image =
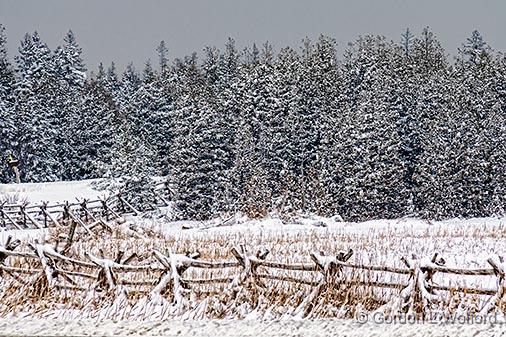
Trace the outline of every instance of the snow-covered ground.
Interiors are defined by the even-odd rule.
[[[6,320],[0,319],[0,334],[11,336],[108,336],[116,335],[121,336],[192,336],[196,337],[209,336],[233,337],[248,336],[310,336],[387,337],[403,336],[420,337],[424,336],[495,337],[506,336],[506,327],[501,324],[492,325],[488,324],[384,324],[369,323],[361,324],[352,320],[327,319],[323,320],[285,321],[260,321],[244,320],[240,321],[224,320],[196,321],[182,321],[178,320],[143,322],[82,320],[74,321],[45,320],[28,319],[12,319]]]
[[[104,195],[104,191],[98,191],[93,188],[92,183],[96,180],[81,180],[83,181],[62,182],[40,183],[5,184],[0,184],[0,198],[7,196],[10,197],[16,197],[20,200],[25,200],[31,203],[47,202],[54,203],[65,201],[69,201],[74,202],[78,198],[95,199],[100,196]]]

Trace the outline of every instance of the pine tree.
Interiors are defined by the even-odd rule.
[[[157,203],[157,198],[155,192],[155,184],[153,178],[155,172],[151,163],[154,153],[146,143],[127,128],[124,133],[117,134],[113,151],[115,155],[110,164],[106,182],[106,188],[113,194],[120,193],[132,206],[141,211],[152,209]]]
[[[405,57],[409,57],[411,53],[414,37],[409,28],[407,28],[405,32],[401,35],[401,43],[404,54]]]
[[[506,210],[506,115],[506,56],[503,54],[497,56],[494,62],[493,68],[490,73],[492,80],[489,89],[493,91],[497,101],[493,108],[493,112],[490,116],[491,124],[492,128],[490,134],[490,140],[494,146],[490,156],[489,170],[490,184],[489,199],[490,203],[486,213],[483,215],[496,214],[505,214]]]
[[[136,122],[135,117],[136,109],[134,97],[141,84],[141,80],[132,62],[130,63],[123,73],[121,80],[117,89],[110,89],[119,112],[118,117],[117,131],[118,139],[122,139],[134,136],[141,137],[138,134],[135,123]],[[114,66],[111,66],[108,72],[108,80],[105,85],[108,89],[110,84],[114,84]],[[120,141],[117,145],[121,147],[124,142]],[[117,157],[119,152],[113,155]]]
[[[211,104],[213,93],[204,90],[205,77],[198,68],[196,56],[194,55],[182,61],[177,60],[175,73],[176,93],[173,132],[174,138],[171,154],[171,182],[174,186],[175,191],[176,203],[180,216],[201,219],[208,218],[223,210],[222,200],[224,192],[223,177],[219,174],[227,169],[226,156],[224,149],[227,145],[221,132],[223,125],[217,109]]]
[[[14,96],[14,88],[15,82],[14,73],[7,56],[7,39],[5,33],[5,29],[0,23],[0,159],[2,162],[0,172],[0,182],[9,182],[12,175],[12,173],[3,162],[6,155],[13,150],[14,138],[16,131],[16,124],[14,118],[13,104]]]
[[[337,66],[336,44],[335,40],[327,36],[321,35],[313,46],[308,40],[304,41],[303,60],[304,67],[300,89],[302,98],[301,103],[300,119],[298,123],[298,134],[301,140],[300,148],[302,155],[299,159],[302,178],[301,184],[304,190],[302,208],[323,215],[329,215],[335,211],[334,206],[336,193],[332,182],[338,180],[335,163],[337,162],[336,155],[333,151],[337,133],[341,132],[341,117],[338,105],[339,89],[341,81]]]
[[[474,30],[471,35],[459,50],[460,56],[458,62],[461,66],[466,64],[472,66],[483,66],[490,61],[491,55],[491,49],[485,41],[479,31]]]
[[[33,35],[26,34],[19,49],[19,53],[16,57],[18,80],[15,91],[16,98],[15,105],[15,121],[17,128],[13,146],[21,161],[21,180],[35,182],[59,180],[58,174],[62,165],[58,162],[57,149],[58,144],[52,141],[56,138],[56,131],[53,127],[58,115],[54,104],[56,99],[57,87],[54,65],[50,50],[42,41],[36,31]]]
[[[120,81],[118,78],[116,67],[114,62],[111,62],[111,63],[106,72],[105,71],[105,76],[100,77],[101,79],[102,84],[109,92],[113,97],[116,104],[120,104],[118,102],[118,96],[120,88]]]
[[[212,190],[213,202],[215,206],[212,212],[217,213],[221,211],[234,211],[234,203],[233,192],[230,184],[234,159],[233,147],[236,132],[235,127],[238,118],[236,107],[231,106],[227,100],[237,74],[238,58],[233,39],[229,39],[226,44],[224,54],[215,48],[206,48],[206,55],[202,67],[202,71],[207,89],[201,93],[201,101],[204,101],[204,109],[208,125],[207,135],[204,146],[208,148],[207,153],[212,153],[213,160],[209,163],[213,168],[209,178],[209,183],[213,185]]]
[[[301,98],[298,88],[298,75],[301,64],[300,59],[296,52],[290,48],[284,48],[280,53],[275,63],[273,86],[276,103],[266,122],[269,136],[267,144],[269,167],[269,179],[273,185],[273,192],[278,200],[274,206],[283,213],[293,211],[301,207],[303,196],[306,192],[298,182],[298,177],[300,176],[299,155],[300,136],[299,131],[299,102]]]
[[[79,179],[80,177],[73,174],[73,171],[79,170],[78,163],[72,161],[74,146],[75,143],[72,138],[78,133],[87,131],[75,127],[79,124],[82,117],[81,112],[81,104],[86,76],[84,64],[81,56],[82,50],[78,45],[75,36],[71,30],[64,36],[64,45],[57,48],[54,53],[55,74],[58,87],[55,99],[55,106],[57,113],[52,124],[53,128],[56,132],[54,141],[59,145],[57,149],[57,159],[60,164],[61,171],[56,173],[60,178],[66,180]]]
[[[399,149],[400,140],[396,125],[398,116],[390,108],[390,89],[393,85],[393,77],[389,65],[393,63],[392,47],[383,38],[365,37],[358,40],[348,51],[344,65],[344,90],[340,99],[342,114],[342,132],[337,134],[335,153],[339,155],[335,172],[339,175],[336,184],[338,212],[343,218],[361,220],[377,217],[388,218],[401,216],[405,209],[405,197],[403,187],[404,168]]]
[[[77,43],[74,33],[70,29],[64,38],[64,45],[59,47],[55,51],[55,61],[58,75],[66,81],[73,87],[82,87],[86,79],[86,71],[83,60],[81,56],[82,50]]]
[[[414,176],[416,168],[419,164],[419,160],[422,149],[420,138],[422,118],[419,114],[416,108],[420,98],[419,85],[423,79],[417,68],[416,48],[418,48],[419,40],[414,38],[409,29],[401,36],[401,44],[399,49],[392,45],[393,63],[390,65],[391,69],[388,74],[391,83],[388,102],[390,112],[395,116],[397,133],[401,142],[399,145],[399,157],[403,164],[403,185],[400,190],[399,199],[405,199],[404,206],[404,214],[416,215],[417,203],[416,195],[417,191],[417,185]]]
[[[503,131],[502,125],[504,121],[500,107],[497,103],[499,98],[495,89],[495,65],[492,58],[492,51],[479,32],[475,31],[460,50],[460,55],[452,76],[460,89],[452,96],[453,102],[452,112],[454,112],[453,121],[458,124],[454,127],[459,130],[456,136],[457,140],[455,152],[459,152],[459,158],[456,167],[458,176],[453,183],[455,214],[468,217],[475,216],[483,216],[491,212],[492,200],[495,184],[494,177],[498,172],[492,169],[494,162],[499,158],[494,158],[492,154],[496,151],[497,141]]]
[[[120,109],[127,119],[132,113],[133,107],[133,97],[138,89],[141,83],[141,79],[134,66],[133,63],[129,63],[123,73],[120,86],[117,90],[112,90],[112,91],[116,98],[116,100]],[[108,70],[111,72],[109,77],[110,81],[114,81],[114,76],[113,67]]]
[[[162,74],[166,72],[168,68],[168,58],[167,53],[168,55],[168,50],[167,48],[164,40],[162,40],[158,46],[156,50],[158,53],[159,60],[160,72]]]
[[[219,202],[222,206],[224,211],[233,212],[240,210],[240,204],[238,196],[238,191],[234,182],[238,180],[234,175],[234,170],[236,142],[236,136],[239,132],[240,116],[240,112],[239,99],[237,93],[239,76],[240,56],[235,46],[235,42],[232,38],[228,38],[223,52],[219,54],[218,65],[211,64],[203,70],[208,74],[212,68],[216,73],[215,77],[207,75],[208,80],[214,78],[215,80],[209,83],[212,97],[214,97],[213,108],[219,120],[218,124],[224,150],[221,159],[224,164],[219,173],[221,176]],[[213,59],[208,57],[207,60]]]
[[[4,102],[4,104],[13,104],[13,95],[15,79],[14,76],[14,72],[8,58],[7,51],[7,38],[5,33],[5,29],[0,23],[0,101]]]
[[[0,153],[2,157],[2,162],[2,166],[0,170],[0,183],[6,183],[11,181],[12,173],[8,167],[3,162],[9,152],[10,154],[13,141],[13,135],[15,131],[15,124],[12,117],[13,117],[14,113],[11,107],[4,100],[0,100]]]
[[[268,122],[276,104],[272,47],[268,44],[264,44],[261,57],[254,44],[252,53],[245,55],[246,62],[240,68],[235,91],[238,113],[237,131],[234,144],[234,165],[232,174],[234,178],[234,193],[239,201],[240,209],[252,215],[265,215],[272,207],[273,180],[269,179],[269,175],[273,170],[268,167],[269,163],[268,149],[270,140]]]
[[[172,140],[171,132],[171,119],[172,105],[171,98],[164,93],[164,89],[162,81],[152,69],[149,62],[144,70],[142,82],[131,98],[132,103],[132,108],[129,117],[133,124],[135,134],[142,138],[155,152],[152,164],[156,173],[163,175],[168,174],[167,164],[170,144]]]
[[[81,109],[80,114],[80,118],[74,121],[73,128],[76,130],[70,140],[72,169],[71,174],[78,179],[102,178],[107,175],[112,166],[112,162],[114,154],[117,125],[120,123],[119,118],[119,113],[111,95],[107,89],[102,86],[101,82],[97,79],[87,83],[84,89],[82,101],[80,104]]]
[[[447,196],[448,189],[446,186],[451,183],[447,174],[448,167],[445,163],[446,159],[442,154],[447,146],[452,130],[448,123],[450,107],[449,95],[445,91],[452,88],[449,72],[449,67],[444,50],[435,36],[428,28],[424,28],[420,37],[414,40],[410,57],[404,61],[408,69],[406,82],[410,91],[416,99],[411,101],[409,105],[411,113],[409,119],[404,119],[405,123],[399,124],[408,132],[403,132],[403,157],[407,164],[406,179],[411,190],[410,197],[412,201],[411,205],[416,215],[427,218],[433,218],[449,212],[449,208]]]

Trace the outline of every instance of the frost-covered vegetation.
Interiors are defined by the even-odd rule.
[[[196,54],[169,61],[167,45],[162,41],[158,47],[159,67],[155,70],[148,61],[140,73],[130,64],[120,76],[112,63],[107,69],[102,64],[86,79],[80,48],[72,31],[66,34],[63,45],[51,51],[38,33],[28,34],[22,40],[13,66],[7,58],[5,29],[0,26],[0,154],[11,151],[20,159],[22,181],[33,182],[109,177],[115,181],[122,177],[124,192],[141,204],[149,199],[150,176],[166,176],[181,218],[203,219],[222,213],[245,212],[251,216],[262,216],[273,210],[285,213],[299,211],[341,216],[345,219],[393,218],[410,215],[430,218],[484,216],[504,211],[506,194],[506,58],[492,49],[476,30],[462,45],[455,59],[449,58],[432,31],[425,29],[416,37],[406,30],[399,43],[387,41],[384,37],[364,36],[348,45],[342,57],[337,55],[335,40],[322,35],[317,41],[304,40],[299,49],[283,48],[276,52],[269,43],[239,51],[231,38],[222,49],[207,46],[200,60]],[[12,174],[4,167],[0,181],[12,181]]]

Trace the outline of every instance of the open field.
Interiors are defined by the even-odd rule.
[[[5,253],[0,278],[0,331],[2,335],[16,336],[37,335],[42,336],[107,335],[280,336],[333,335],[360,336],[477,336],[505,336],[505,299],[499,295],[505,285],[488,260],[495,261],[502,268],[501,257],[506,256],[506,218],[456,219],[436,222],[414,219],[377,220],[359,223],[340,222],[338,218],[323,218],[307,215],[281,219],[274,215],[256,221],[239,215],[231,219],[202,222],[190,221],[170,221],[162,211],[159,218],[131,216],[110,219],[104,224],[75,227],[72,244],[66,247],[75,221],[61,220],[62,228],[32,229],[0,231],[0,255]],[[4,187],[3,191],[26,198],[33,203],[73,201],[74,195],[92,198],[97,196],[88,184],[75,183]],[[11,243],[19,239],[21,243],[11,251],[7,249],[9,237]],[[417,324],[403,323],[402,317],[416,318]],[[392,317],[401,317],[398,324],[387,324]],[[422,282],[412,283],[417,272]],[[487,324],[472,324],[478,317]],[[457,270],[467,275],[444,272]],[[419,283],[428,293],[416,288]]]
[[[111,231],[96,227],[91,235],[78,226],[73,243],[63,256],[82,263],[66,262],[55,254],[64,250],[68,228],[49,230],[45,235],[45,245],[34,237],[25,235],[23,243],[14,252],[28,252],[29,257],[9,256],[5,263],[18,278],[3,273],[0,312],[3,317],[18,317],[72,319],[158,320],[163,319],[278,319],[309,318],[354,318],[358,312],[394,314],[406,311],[424,314],[436,312],[471,315],[488,311],[503,321],[504,301],[501,297],[492,305],[496,291],[502,289],[487,259],[499,260],[506,252],[504,219],[489,218],[431,223],[412,219],[374,221],[363,223],[341,223],[330,219],[310,217],[295,219],[288,225],[278,219],[254,220],[238,219],[237,224],[225,227],[202,227],[196,223],[172,222],[133,218],[125,223],[110,222]],[[435,253],[445,260],[444,267],[478,271],[479,275],[454,275],[436,271],[430,278],[430,297],[438,295],[435,302],[420,299],[421,309],[409,298],[399,301],[412,278],[403,258],[417,264],[432,258]],[[332,276],[323,271],[327,260],[351,249],[353,253],[346,262],[350,265],[375,266],[386,270],[370,270],[342,267]],[[259,266],[253,273],[247,274],[237,258],[237,251],[245,257],[266,253],[263,259],[271,265],[299,266],[291,269],[275,269]],[[483,293],[444,291],[446,289],[480,289]],[[320,272],[313,256],[318,256],[323,266]],[[172,270],[178,271],[176,284]],[[257,263],[253,256],[249,263]],[[181,227],[197,227],[185,230]]]

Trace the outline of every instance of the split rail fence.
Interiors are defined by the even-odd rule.
[[[487,313],[502,306],[506,290],[506,265],[502,257],[487,259],[488,268],[459,268],[446,266],[445,260],[436,253],[430,259],[402,258],[403,267],[369,265],[349,262],[354,252],[350,250],[331,256],[318,252],[311,252],[307,263],[286,263],[267,259],[270,251],[263,249],[253,252],[244,246],[233,247],[231,251],[234,261],[202,261],[198,252],[185,254],[169,253],[153,250],[148,259],[139,257],[134,251],[125,259],[125,252],[120,251],[112,258],[85,253],[77,258],[70,253],[76,229],[81,228],[83,233],[95,236],[97,230],[112,232],[115,220],[128,213],[138,216],[142,214],[120,195],[108,199],[82,200],[75,203],[28,205],[0,205],[0,226],[6,229],[22,229],[56,227],[69,233],[62,237],[66,244],[60,249],[60,236],[54,244],[42,243],[27,244],[28,251],[16,250],[22,243],[9,237],[4,244],[0,244],[0,279],[11,279],[25,286],[42,289],[41,293],[65,290],[76,291],[96,291],[116,294],[123,293],[129,296],[145,294],[152,298],[165,298],[182,307],[190,293],[200,285],[223,285],[237,295],[239,288],[252,285],[261,291],[269,288],[268,281],[287,282],[308,287],[308,294],[300,301],[293,315],[310,316],[322,293],[328,290],[344,291],[352,287],[367,287],[396,290],[395,300],[401,311],[423,314],[431,305],[445,300],[445,294],[481,295],[490,297],[480,312]],[[496,277],[496,287],[492,289],[437,284],[433,279],[436,274],[458,275],[462,281],[471,276]],[[348,276],[352,270],[368,273],[403,275],[406,282],[382,282],[375,278],[356,278]],[[227,276],[200,278],[187,276],[190,271],[217,270]],[[169,205],[164,198],[160,197],[161,204]]]
[[[27,203],[13,204],[0,203],[0,230],[5,230],[16,229],[20,230],[31,229],[41,229],[51,227],[63,227],[72,221],[80,222],[86,228],[95,226],[127,214],[131,214],[137,216],[142,215],[144,211],[151,211],[161,206],[168,206],[169,204],[166,197],[155,191],[158,197],[158,204],[150,206],[150,209],[144,210],[139,210],[134,207],[120,194],[107,198],[100,198],[92,200],[77,200],[77,202],[68,202],[52,204],[45,202],[35,205],[31,205]]]
[[[98,291],[115,294],[123,293],[129,296],[143,294],[152,299],[162,297],[177,306],[183,306],[192,290],[196,291],[198,286],[221,284],[236,294],[241,287],[254,287],[260,290],[269,288],[268,281],[288,282],[308,286],[308,291],[293,313],[302,317],[310,316],[322,293],[327,290],[344,291],[353,287],[368,287],[396,290],[394,298],[401,311],[425,314],[432,304],[445,301],[445,295],[459,293],[463,295],[488,295],[488,302],[480,311],[485,314],[501,308],[506,289],[505,274],[505,264],[502,258],[492,258],[487,261],[489,268],[468,269],[448,267],[444,259],[437,254],[428,259],[412,259],[402,258],[403,267],[398,267],[367,265],[350,262],[354,251],[340,252],[335,256],[327,256],[320,252],[309,253],[310,263],[286,263],[268,260],[269,250],[261,249],[253,253],[243,245],[232,248],[231,253],[234,259],[225,261],[208,261],[200,259],[200,253],[164,253],[153,249],[149,258],[139,258],[135,252],[125,258],[125,252],[120,251],[113,259],[86,253],[77,259],[68,255],[75,227],[70,229],[66,247],[59,249],[58,244],[28,244],[29,251],[17,251],[21,241],[9,239],[0,249],[0,278],[11,278],[26,286],[36,287],[37,282],[43,282],[45,291]],[[438,273],[457,275],[462,278],[470,276],[488,276],[497,278],[496,289],[486,289],[466,287],[455,287],[435,284],[433,277]],[[370,272],[404,275],[407,282],[382,282],[375,280],[350,278],[346,271],[357,270],[365,273]],[[204,269],[234,271],[224,277],[192,278],[187,276],[190,270],[198,271]],[[8,263],[11,259],[16,262],[14,266]],[[300,272],[295,276],[287,276],[294,273]]]

